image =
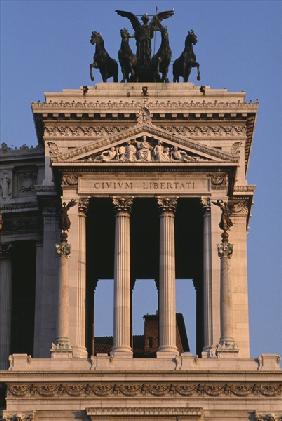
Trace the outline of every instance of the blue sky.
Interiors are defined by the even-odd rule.
[[[129,22],[115,14],[114,9],[130,10],[138,14],[154,12],[157,5],[159,10],[175,9],[175,16],[166,21],[169,31],[174,60],[183,49],[186,32],[192,28],[197,33],[199,41],[195,49],[201,68],[201,83],[216,88],[247,92],[247,99],[259,99],[260,105],[248,177],[249,183],[256,184],[257,188],[249,233],[249,293],[252,354],[257,355],[262,352],[282,352],[282,316],[281,312],[282,292],[282,220],[281,216],[282,202],[281,186],[282,174],[282,127],[281,123],[282,107],[282,1],[274,1],[124,1],[28,0],[1,0],[1,141],[10,145],[35,144],[36,140],[30,105],[32,101],[43,100],[43,91],[54,91],[91,84],[89,77],[89,64],[92,60],[93,48],[88,41],[93,30],[101,31],[105,39],[105,45],[111,56],[116,57],[120,42],[119,29],[125,26],[129,28]],[[180,286],[178,309],[186,311],[190,327],[195,321],[189,319],[193,310],[191,282]],[[135,299],[139,314],[135,332],[141,332],[141,314],[155,310],[155,297],[146,309],[143,304],[144,290],[150,295],[154,288],[139,288],[140,299]],[[108,319],[104,327],[109,335],[112,323]],[[195,70],[191,78],[192,83],[197,83]],[[95,82],[100,81],[100,76],[96,71]]]

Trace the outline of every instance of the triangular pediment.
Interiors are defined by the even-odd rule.
[[[52,163],[68,163],[110,164],[139,163],[137,164],[158,163],[203,163],[207,162],[214,163],[238,163],[238,156],[220,151],[200,144],[188,138],[178,135],[174,135],[159,127],[145,121],[125,130],[120,133],[101,138],[85,146],[77,148],[67,153],[60,153],[55,144],[49,143]]]

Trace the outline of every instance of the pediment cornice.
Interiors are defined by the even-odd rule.
[[[102,137],[89,144],[74,149],[65,153],[61,152],[55,142],[48,142],[50,149],[51,159],[54,164],[65,163],[65,164],[95,162],[106,163],[110,161],[119,164],[127,159],[118,159],[118,152],[117,148],[127,145],[137,149],[142,147],[141,141],[145,139],[150,150],[157,148],[162,154],[161,147],[162,145],[168,156],[163,155],[163,159],[151,159],[157,161],[176,162],[207,161],[221,163],[231,163],[236,164],[238,161],[238,155],[224,152],[200,144],[189,138],[176,134],[170,132],[153,124],[152,123],[149,115],[145,111],[145,115],[141,115],[134,126],[117,133]],[[178,159],[172,157],[177,156],[176,152],[182,154],[183,159]],[[136,160],[145,162],[149,160],[136,158]]]

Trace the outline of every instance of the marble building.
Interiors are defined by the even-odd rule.
[[[95,86],[45,93],[45,101],[31,104],[39,146],[14,149],[5,144],[0,145],[0,355],[1,413],[4,420],[133,420],[137,421],[228,420],[278,421],[282,419],[282,375],[277,354],[262,354],[254,358],[250,356],[248,304],[247,259],[247,233],[255,186],[248,184],[246,175],[249,161],[258,104],[246,102],[245,93],[181,83],[160,84],[152,83],[100,83]],[[154,279],[158,294],[158,349],[150,358],[136,357],[132,336],[132,293],[135,279]],[[192,279],[196,292],[196,354],[180,352],[177,343],[176,303],[176,278]],[[93,297],[98,280],[114,278],[113,345],[110,352],[96,352],[93,330]]]

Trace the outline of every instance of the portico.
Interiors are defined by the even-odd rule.
[[[268,405],[280,415],[281,397],[279,355],[263,354],[256,359],[250,357],[247,281],[247,231],[255,186],[247,184],[246,173],[258,104],[245,102],[245,93],[205,87],[205,91],[189,83],[161,84],[122,83],[103,83],[91,87],[45,94],[45,102],[32,105],[39,144],[38,148],[21,150],[6,149],[0,157],[1,209],[3,220],[0,243],[0,356],[2,381],[8,385],[5,419],[54,419],[130,419],[175,420],[179,418],[195,420],[248,419],[254,411],[266,411]],[[158,349],[153,355],[136,355],[132,338],[132,292],[137,279],[154,279],[158,294]],[[192,280],[196,293],[196,354],[180,351],[177,341],[176,279]],[[102,353],[95,349],[95,323],[93,305],[97,283],[105,279],[114,279],[114,298],[110,313],[113,318],[113,349]]]

